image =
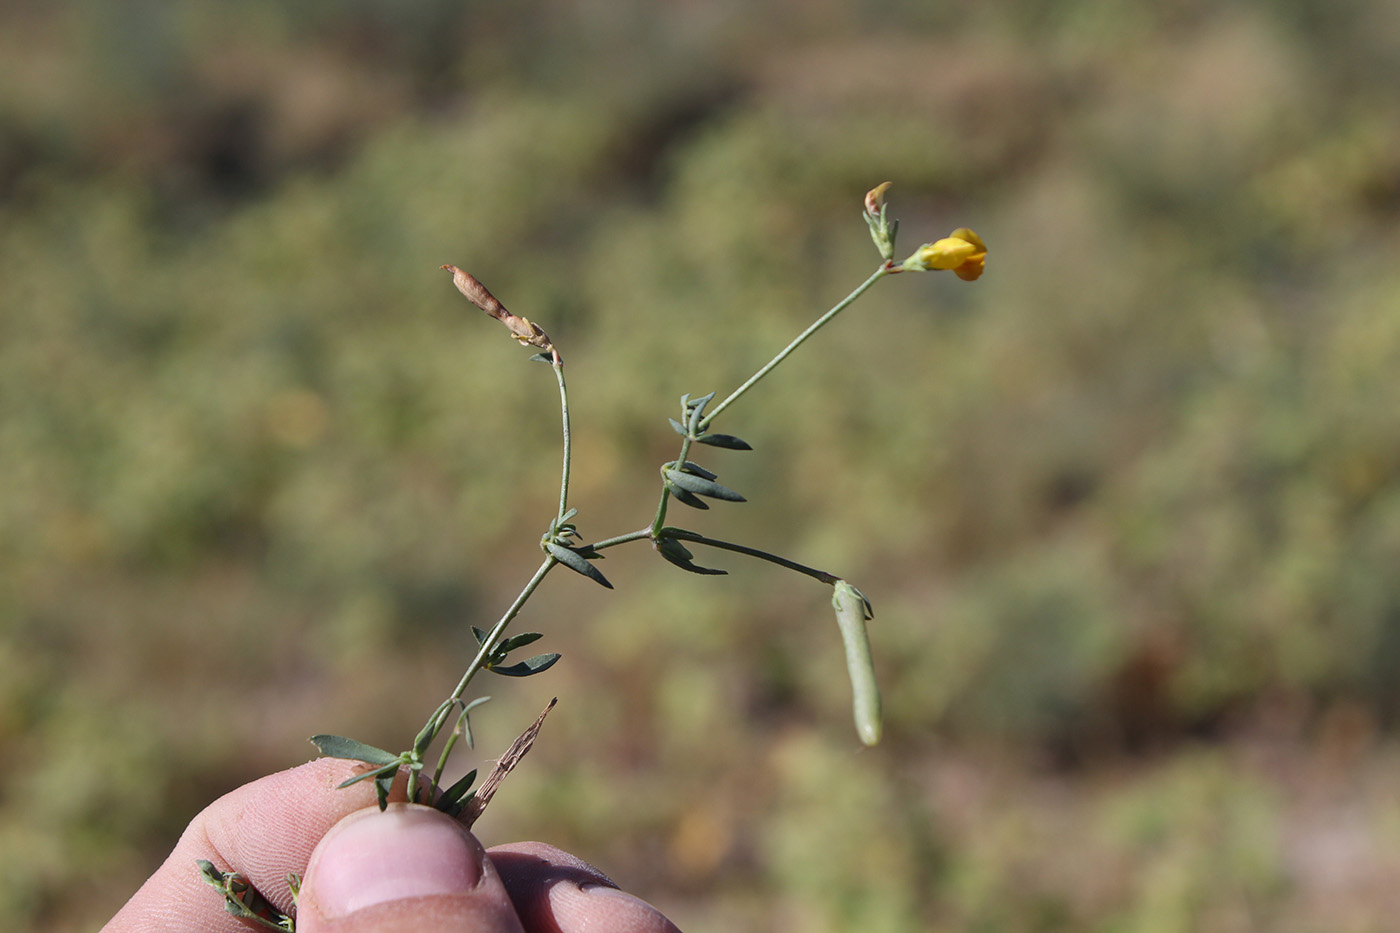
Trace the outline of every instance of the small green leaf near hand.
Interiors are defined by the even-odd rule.
[[[445,790],[434,804],[437,808],[454,816],[462,809],[478,773],[477,769],[474,769]]]
[[[355,740],[340,736],[322,734],[311,737],[310,741],[327,757],[361,761],[372,765],[381,766],[399,762],[401,756]]]

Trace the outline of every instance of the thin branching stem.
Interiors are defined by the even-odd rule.
[[[561,404],[563,447],[560,494],[557,522],[562,522],[567,509],[567,501],[571,467],[571,435],[568,397],[562,363],[556,353],[552,366],[559,388]]]
[[[670,494],[669,487],[663,483],[663,487],[657,509],[650,528],[650,533],[652,537],[656,536],[664,525]],[[675,462],[678,467],[685,463],[692,441],[688,436],[683,438],[679,454]]]
[[[819,318],[798,336],[772,359],[700,420],[698,430],[703,432],[714,419],[727,407],[739,398],[782,362],[804,342],[858,298],[878,280],[891,272],[887,265],[882,265],[866,280],[846,297]]]
[[[649,527],[592,543],[588,547],[596,551],[642,539],[650,538],[653,530]]]
[[[477,653],[449,698],[431,718],[433,737],[437,735],[445,722],[445,716],[440,714],[443,708],[460,700],[467,687],[478,671],[482,668],[499,641],[505,629],[518,613],[552,568],[559,562],[551,556],[546,558],[510,606],[484,639]],[[417,771],[409,775],[409,799],[413,800],[417,785]]]

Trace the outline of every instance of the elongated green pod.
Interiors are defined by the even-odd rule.
[[[873,616],[869,602],[859,590],[842,579],[835,583],[832,601],[843,640],[849,676],[853,693],[853,711],[856,728],[863,743],[871,747],[878,743],[882,734],[881,699],[874,671],[866,624]]]

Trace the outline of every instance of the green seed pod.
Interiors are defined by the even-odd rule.
[[[842,579],[834,584],[833,605],[843,640],[849,677],[852,685],[854,718],[858,734],[865,745],[872,746],[879,742],[882,730],[881,717],[881,700],[873,666],[866,624],[873,616],[869,602],[859,590]]]

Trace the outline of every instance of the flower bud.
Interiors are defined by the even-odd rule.
[[[444,264],[441,268],[452,272],[454,284],[463,295],[480,309],[506,326],[516,340],[522,344],[536,347],[552,354],[557,364],[559,356],[548,336],[540,327],[527,319],[509,312],[489,291],[479,280],[458,267]]]
[[[884,206],[884,193],[892,186],[892,182],[887,181],[870,190],[865,196],[865,210],[871,217],[878,218]]]

